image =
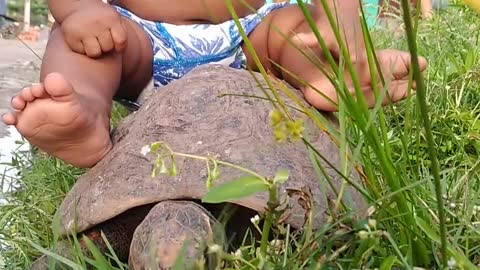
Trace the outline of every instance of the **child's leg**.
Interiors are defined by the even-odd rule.
[[[423,18],[430,18],[434,15],[433,14],[432,0],[421,0],[421,13]]]
[[[278,29],[291,38],[296,33],[301,33],[305,36],[309,36],[312,31],[304,19],[303,13],[296,4],[272,12],[249,36],[264,66],[270,69],[277,77],[281,77],[294,86],[302,90],[306,100],[316,108],[327,111],[336,111],[337,107],[318,93],[315,89],[321,92],[336,103],[338,102],[335,88],[323,73],[293,46],[288,43],[282,35],[278,34]],[[391,98],[394,102],[405,98],[408,90],[408,76],[410,68],[410,57],[408,53],[395,50],[379,50],[377,54],[383,74],[386,80],[391,80],[388,90]],[[355,54],[355,65],[365,97],[370,107],[374,106],[375,98],[371,86],[371,80],[365,53],[359,50]],[[308,48],[303,49],[315,59],[322,59],[324,68],[329,67],[318,43],[309,41]],[[330,26],[317,24],[318,29],[329,47],[335,47],[335,37],[331,35]],[[313,86],[313,88],[304,85],[285,72],[280,71],[270,63],[269,58]],[[347,40],[351,49],[361,40]],[[425,69],[427,65],[425,59],[421,58],[420,62],[421,70]],[[256,69],[251,57],[247,54],[248,62],[251,68]],[[345,79],[349,85],[353,85],[347,71]],[[353,93],[353,86],[351,92]]]
[[[17,111],[2,116],[3,121],[9,125],[15,125],[17,129],[29,142],[43,150],[71,164],[82,167],[89,167],[95,164],[110,150],[112,146],[109,134],[109,116],[113,97],[119,89],[118,96],[131,97],[139,94],[122,89],[142,89],[147,84],[151,77],[151,72],[152,51],[149,39],[137,25],[125,18],[125,24],[128,35],[128,45],[123,54],[107,54],[98,59],[91,59],[86,56],[72,52],[65,42],[61,29],[57,28],[52,31],[43,60],[41,72],[41,83],[33,85],[22,90],[12,100],[12,108]],[[120,83],[123,77],[128,85]]]
[[[147,20],[154,21],[159,21],[172,24],[176,24],[219,23],[232,19],[231,15],[224,0],[149,0],[145,0],[140,2],[136,0],[118,0],[116,4],[130,11],[140,17]],[[239,17],[243,17],[253,13],[256,10],[265,4],[265,0],[233,0],[231,4]]]

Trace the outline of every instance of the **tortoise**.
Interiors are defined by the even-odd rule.
[[[114,147],[104,159],[86,173],[80,177],[59,208],[60,222],[60,236],[81,233],[98,242],[99,231],[103,231],[119,257],[128,262],[131,269],[147,269],[153,253],[155,258],[155,267],[166,270],[173,265],[185,240],[199,241],[211,235],[221,206],[230,205],[238,208],[227,226],[228,238],[236,232],[239,237],[249,227],[251,217],[264,214],[268,199],[267,193],[259,193],[249,197],[226,202],[222,205],[201,203],[201,198],[206,192],[207,169],[205,163],[186,158],[177,157],[175,163],[179,169],[176,176],[161,175],[151,178],[154,157],[140,153],[143,147],[157,141],[165,142],[176,152],[212,157],[250,169],[264,176],[272,176],[280,169],[289,170],[290,179],[280,186],[277,194],[289,199],[282,221],[295,229],[300,229],[306,220],[307,209],[301,202],[301,192],[310,192],[312,201],[314,217],[312,221],[315,229],[324,221],[328,198],[334,194],[330,186],[319,179],[303,142],[276,142],[269,124],[273,103],[253,96],[264,96],[265,81],[257,74],[220,65],[205,65],[195,69],[181,79],[173,82],[151,95],[140,109],[124,119],[112,133]],[[335,167],[339,168],[339,150],[326,133],[313,126],[311,121],[299,112],[292,110],[292,115],[305,120],[305,136]],[[243,172],[227,167],[222,167],[215,185],[241,177]],[[347,188],[353,210],[366,206],[362,196],[352,188]],[[333,168],[322,164],[336,189],[341,185],[342,179]],[[194,257],[198,255],[198,245],[189,244],[185,257]],[[39,260],[33,269],[43,269]],[[351,178],[358,182],[359,176],[355,173]]]

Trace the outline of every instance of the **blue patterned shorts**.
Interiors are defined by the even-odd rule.
[[[128,18],[137,23],[144,29],[151,40],[154,54],[153,61],[153,80],[156,87],[167,85],[170,82],[180,78],[196,67],[205,64],[212,63],[223,64],[235,68],[246,68],[246,57],[242,50],[241,45],[243,40],[233,20],[218,24],[175,25],[161,22],[154,22],[142,19],[127,10],[116,6],[116,8],[121,15]],[[262,7],[255,13],[242,18],[239,20],[246,34],[250,34],[271,11],[284,7],[287,3],[275,3],[273,4],[267,4]]]

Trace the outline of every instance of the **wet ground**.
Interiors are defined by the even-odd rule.
[[[24,44],[18,40],[8,40],[0,38],[0,115],[8,111],[11,97],[22,88],[30,84],[38,81],[41,61],[38,57],[42,57],[45,46],[45,41],[33,43]],[[19,150],[19,145],[15,142],[22,139],[15,128],[6,126],[0,121],[0,175],[12,176],[11,168],[3,163],[11,162],[12,152]],[[21,150],[28,150],[28,144],[21,146]],[[0,191],[5,187],[0,186]]]

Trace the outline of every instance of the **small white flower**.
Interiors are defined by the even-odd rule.
[[[278,239],[275,239],[271,241],[270,244],[270,245],[276,249],[280,249],[283,245],[283,241]]]
[[[449,204],[450,208],[455,209],[456,208],[456,204],[455,203],[451,203]]]
[[[150,151],[151,150],[150,145],[146,145],[142,147],[140,153],[144,156],[146,156]]]
[[[254,217],[250,219],[251,223],[254,224],[258,224],[260,220],[260,219],[259,215],[255,215]]]
[[[451,269],[455,269],[457,265],[455,260],[452,256],[448,261],[447,263],[449,268]]]
[[[237,249],[235,253],[234,254],[235,256],[240,258],[241,256],[242,258],[242,253],[241,249]]]
[[[359,232],[358,233],[358,237],[363,240],[367,239],[369,236],[368,232],[363,230]]]
[[[215,244],[214,244],[210,246],[209,245],[208,252],[211,253],[217,253],[221,251],[221,247],[219,245]]]

